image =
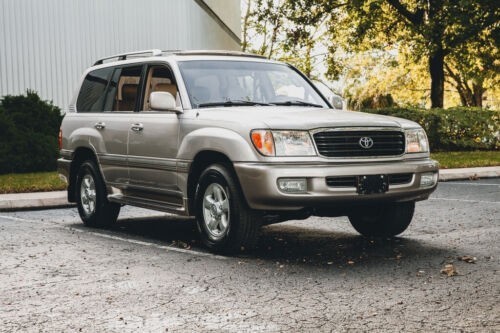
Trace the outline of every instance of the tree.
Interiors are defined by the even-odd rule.
[[[328,31],[327,26],[331,21],[331,17],[334,12],[334,6],[329,6],[322,0],[247,0],[244,4],[244,12],[242,30],[243,34],[242,43],[242,50],[257,53],[267,57],[286,61],[296,66],[310,77],[315,77],[314,71],[317,64],[323,62],[331,54],[332,48],[327,45],[328,41],[325,37]]]
[[[462,45],[451,52],[447,57],[445,65],[445,72],[447,75],[447,81],[456,88],[460,96],[461,105],[471,107],[483,107],[483,102],[485,91],[494,89],[500,82],[500,55],[499,46],[500,40],[499,31],[490,29],[478,35],[467,43]],[[493,36],[494,32],[498,35]]]
[[[445,69],[445,57],[464,45],[470,40],[488,29],[498,29],[500,11],[496,0],[485,0],[481,1],[467,0],[456,1],[450,0],[359,0],[350,2],[346,8],[356,27],[353,41],[370,45],[378,43],[382,40],[388,43],[400,42],[412,45],[415,51],[427,57],[428,61],[428,67],[431,80],[431,90],[430,94],[432,107],[443,107],[444,97]]]

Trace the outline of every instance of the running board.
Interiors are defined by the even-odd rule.
[[[141,198],[137,197],[125,196],[121,194],[116,194],[112,195],[108,195],[108,200],[112,202],[134,206],[161,211],[178,215],[183,216],[188,216],[187,212],[184,206],[173,205],[162,201],[153,200]]]

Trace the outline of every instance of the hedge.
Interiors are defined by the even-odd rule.
[[[436,151],[460,151],[483,150],[500,150],[500,111],[495,111],[476,108],[468,108],[460,107],[445,109],[431,109],[403,108],[395,107],[393,108],[369,109],[360,110],[363,112],[393,116],[408,119],[416,122],[422,126],[426,131],[430,144],[431,150]]]
[[[59,109],[50,102],[44,101],[33,91],[27,91],[26,95],[4,96],[0,103],[0,174],[45,171],[52,171],[56,169],[56,161],[58,157],[58,148],[57,137],[62,117]]]

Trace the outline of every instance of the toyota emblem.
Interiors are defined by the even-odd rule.
[[[373,139],[369,137],[361,137],[358,142],[361,147],[365,149],[368,149],[372,147],[374,143]]]

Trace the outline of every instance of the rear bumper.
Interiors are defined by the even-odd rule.
[[[415,201],[427,199],[437,186],[437,182],[429,187],[421,187],[420,182],[422,173],[438,172],[438,162],[427,158],[425,159],[380,163],[336,164],[302,164],[292,163],[286,164],[266,163],[235,163],[234,166],[247,202],[251,208],[262,210],[295,210],[306,208],[332,206],[337,207],[347,203],[351,204],[362,203]],[[380,194],[370,194],[366,195],[358,194],[355,187],[332,187],[327,185],[325,177],[338,176],[355,176],[388,174],[413,173],[411,181],[405,184],[390,185],[387,192]],[[278,188],[277,182],[279,178],[306,178],[308,192],[299,194],[282,193]]]

